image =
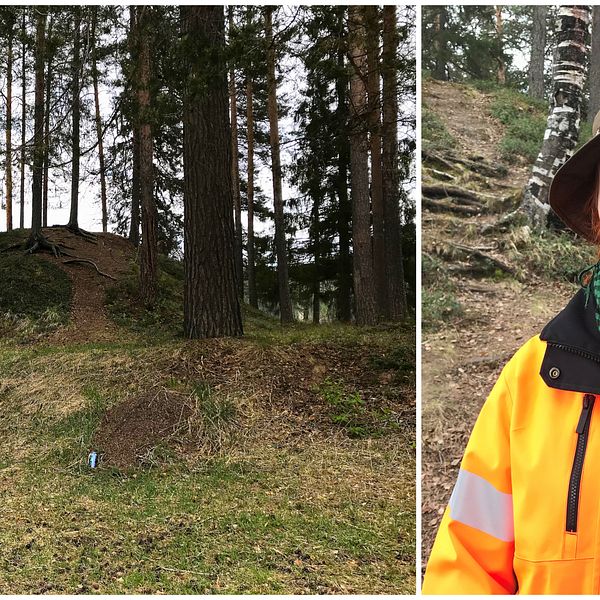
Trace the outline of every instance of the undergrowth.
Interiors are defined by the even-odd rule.
[[[423,102],[422,109],[422,114],[421,121],[423,144],[427,149],[434,150],[447,150],[455,147],[456,141],[447,129],[441,119],[430,109]]]

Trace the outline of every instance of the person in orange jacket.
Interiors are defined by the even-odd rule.
[[[540,334],[527,341],[504,367],[478,417],[464,455],[458,477],[429,558],[421,592],[429,594],[600,594],[600,263],[586,270],[583,286],[562,311],[544,327]],[[558,170],[551,184],[549,199],[553,210],[573,231],[600,246],[600,112],[593,123],[594,136]]]

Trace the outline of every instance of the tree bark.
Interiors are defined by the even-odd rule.
[[[101,187],[102,232],[107,232],[108,215],[107,206],[106,181],[103,139],[102,123],[99,99],[98,72],[97,67],[97,41],[96,37],[97,17],[97,12],[98,6],[92,7],[92,42],[93,46],[92,51],[92,70],[95,110],[95,119],[98,143],[99,171]]]
[[[531,39],[531,56],[528,74],[528,92],[530,96],[542,100],[544,97],[544,71],[546,40],[546,24],[547,6],[541,5],[535,5],[533,8],[533,17]],[[600,14],[595,7],[594,12]],[[600,53],[600,44],[598,50]],[[600,71],[597,75],[600,76]]]
[[[396,7],[392,5],[385,5],[383,11],[383,173],[386,262],[388,309],[387,317],[393,321],[401,321],[407,315],[407,302],[404,275],[400,213],[400,192],[398,148],[398,123],[399,117],[397,79],[397,65],[398,43],[396,16]]]
[[[44,144],[44,68],[46,13],[38,7],[36,14],[35,70],[34,135],[33,164],[32,201],[32,227],[28,245],[32,247],[41,239],[42,217],[42,187]]]
[[[276,93],[275,54],[275,43],[273,37],[272,16],[274,9],[273,5],[264,8],[267,51],[266,55],[267,69],[267,100],[270,129],[269,134],[271,150],[274,209],[275,235],[275,248],[277,260],[277,265],[280,317],[282,323],[290,323],[294,321],[290,292],[287,253],[287,247],[285,235],[285,221],[282,188],[282,181],[277,97]]]
[[[600,5],[594,5],[592,16],[592,32],[590,62],[589,83],[589,98],[588,119],[589,123],[593,123],[594,118],[600,109]]]
[[[193,6],[183,5],[181,10],[184,41],[191,46],[188,54],[194,57],[189,65],[190,81],[184,100],[184,146],[185,274],[184,327],[186,335],[191,338],[238,336],[243,334],[240,304],[236,286],[232,172],[231,134],[228,119],[227,65],[225,58],[225,23],[223,6]],[[210,49],[210,64],[206,64],[206,48]]]
[[[496,59],[498,63],[497,74],[497,82],[501,85],[506,85],[506,70],[504,53],[503,30],[502,5],[495,5],[495,24],[498,47],[498,53]]]
[[[446,32],[447,10],[445,6],[437,6],[436,11],[434,25],[435,37],[434,37],[435,61],[435,66],[433,74],[433,78],[440,80],[448,80],[447,69],[447,45]]]
[[[572,154],[578,140],[581,108],[588,50],[587,40],[591,14],[591,6],[562,6],[558,9],[557,20],[556,48],[553,70],[553,95],[545,133],[540,152],[534,164],[530,178],[525,189],[521,208],[526,215],[531,226],[544,229],[548,226],[548,216],[549,212],[548,197],[550,183],[556,171]]]
[[[48,60],[46,82],[45,129],[44,138],[44,161],[42,213],[42,218],[43,226],[46,227],[48,219],[48,201],[49,179],[49,159],[50,137],[50,104],[52,87],[52,56],[48,56]],[[48,32],[48,39],[52,37],[53,19],[52,14],[49,19]]]
[[[8,34],[7,61],[7,81],[6,104],[6,159],[5,163],[6,177],[6,209],[7,231],[13,230],[13,223],[12,196],[13,192],[12,175],[12,80],[13,76],[12,72],[13,68],[13,30],[11,24],[11,29]]]
[[[350,322],[352,318],[352,261],[350,253],[351,238],[350,234],[352,214],[348,193],[348,175],[349,155],[347,123],[348,119],[348,105],[347,101],[348,87],[348,81],[345,69],[345,55],[343,47],[343,39],[338,40],[337,58],[338,74],[336,80],[336,112],[338,128],[337,142],[337,170],[338,220],[337,225],[339,240],[337,274],[337,318],[343,322]],[[340,34],[342,36],[346,7],[339,7],[339,26]]]
[[[138,248],[140,241],[140,141],[138,119],[134,118],[132,121],[132,187],[131,210],[130,229],[128,238],[133,245]],[[130,60],[132,64],[136,64],[136,12],[137,10],[135,6],[129,6],[129,13],[130,18],[129,41]],[[132,82],[130,89],[134,88],[135,82]]]
[[[351,131],[350,146],[353,249],[353,271],[356,312],[356,322],[362,326],[376,323],[376,299],[373,268],[373,256],[370,231],[371,218],[369,196],[368,151],[367,123],[368,113],[366,88],[367,70],[365,44],[365,32],[361,6],[351,5],[349,9],[349,46],[350,60],[353,67],[350,83]]]
[[[379,44],[380,34],[379,11],[377,5],[368,5],[363,8],[366,28],[367,56],[368,69],[367,88],[369,108],[368,116],[370,137],[371,182],[371,201],[372,209],[374,273],[376,290],[377,310],[379,316],[386,316],[388,312],[387,289],[385,267],[385,244],[384,221],[382,167],[381,129]]]
[[[139,129],[139,164],[142,237],[140,251],[140,292],[142,300],[146,306],[153,306],[156,297],[158,281],[158,274],[157,209],[154,199],[153,140],[152,126],[150,120],[151,103],[150,90],[151,65],[150,60],[150,33],[152,25],[152,14],[154,9],[150,6],[139,6],[136,27],[137,55],[137,101]]]
[[[22,40],[22,66],[21,77],[22,91],[21,130],[20,172],[20,217],[19,221],[21,230],[24,228],[24,215],[25,193],[25,155],[26,133],[26,105],[27,101],[26,96],[26,7],[24,7],[22,14],[21,32]]]
[[[247,181],[247,209],[248,213],[247,240],[247,251],[248,263],[247,267],[249,303],[253,308],[258,308],[258,302],[256,284],[255,259],[254,222],[254,121],[253,98],[253,86],[252,79],[248,77],[246,85],[247,121],[247,162],[248,166]]]
[[[68,226],[70,229],[79,230],[78,217],[78,207],[80,164],[80,119],[81,103],[80,98],[81,76],[81,58],[80,54],[81,38],[81,11],[80,7],[74,7],[74,36],[71,80],[72,88],[72,163],[71,186],[71,197],[70,216]]]
[[[244,295],[243,256],[243,246],[242,241],[243,237],[241,215],[241,195],[240,186],[239,163],[238,124],[237,123],[237,90],[235,76],[235,70],[232,66],[229,73],[229,88],[232,158],[232,175],[233,195],[235,226],[235,254],[236,274],[238,293],[242,300]],[[233,6],[229,6],[228,10],[229,14],[229,36],[234,29],[233,11]]]
[[[320,204],[318,199],[315,199],[312,210],[311,219],[311,233],[313,252],[312,296],[313,302],[312,320],[314,324],[320,324],[320,305],[321,301],[320,282],[320,270],[321,266],[320,253]]]

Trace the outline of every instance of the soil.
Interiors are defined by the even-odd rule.
[[[526,340],[539,333],[545,323],[561,310],[575,291],[573,284],[544,281],[532,275],[523,281],[507,278],[480,277],[468,268],[455,273],[449,269],[460,261],[446,256],[448,271],[457,299],[465,309],[460,319],[445,322],[435,331],[424,329],[422,343],[422,552],[424,567],[455,481],[465,446],[480,409],[505,363]],[[424,102],[440,117],[458,142],[453,152],[472,156],[473,149],[493,165],[500,161],[497,145],[502,135],[502,126],[489,116],[490,97],[467,86],[426,81],[423,92]],[[500,235],[481,235],[482,228],[498,220],[499,214],[487,210],[472,217],[424,210],[422,214],[422,252],[437,256],[441,247],[459,244],[482,248],[492,256],[504,260]],[[484,180],[476,174],[465,172],[457,184],[484,192],[500,203],[506,196],[517,196],[524,185],[529,171],[527,165],[508,165],[508,176]]]
[[[151,454],[157,445],[167,442],[179,430],[185,426],[192,413],[192,408],[188,398],[183,395],[162,390],[156,393],[129,399],[107,410],[92,439],[91,447],[100,454],[100,460],[103,465],[124,469],[153,462]]]
[[[54,257],[46,253],[39,255],[56,264],[68,274],[73,283],[73,295],[71,317],[69,325],[54,332],[48,339],[49,343],[66,343],[114,341],[119,336],[117,328],[107,315],[105,307],[105,296],[106,288],[115,282],[99,274],[91,264],[64,264],[64,260],[70,260],[71,256]],[[96,233],[97,243],[92,243],[62,227],[44,229],[44,235],[55,244],[62,244],[66,246],[66,251],[78,258],[90,260],[95,263],[100,271],[117,279],[126,273],[136,250],[124,237],[108,233]]]

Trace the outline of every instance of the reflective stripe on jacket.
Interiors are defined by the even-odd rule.
[[[423,585],[423,594],[596,594],[600,593],[600,337],[595,321],[593,297],[584,307],[584,293],[579,291],[567,307],[537,335],[522,346],[503,369],[480,413],[467,446],[452,495],[444,515],[429,559]]]

